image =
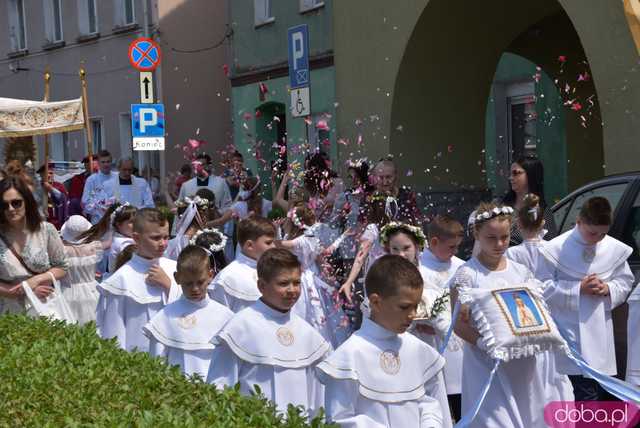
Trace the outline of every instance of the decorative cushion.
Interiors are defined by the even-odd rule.
[[[492,289],[459,287],[459,302],[469,306],[472,322],[481,336],[480,348],[485,349],[491,358],[505,361],[528,357],[547,350],[560,349],[566,352],[568,347],[560,334],[538,289],[535,284],[523,284],[519,285]]]

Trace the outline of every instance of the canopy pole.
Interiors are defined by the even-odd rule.
[[[79,73],[80,78],[82,87],[82,92],[83,114],[84,118],[86,135],[87,145],[87,155],[89,160],[88,165],[88,174],[92,174],[92,169],[93,161],[92,163],[93,151],[92,153],[93,145],[93,136],[91,127],[91,123],[89,119],[87,90],[86,73],[84,67],[81,67]]]
[[[50,152],[49,143],[49,135],[45,133],[44,138],[44,181],[48,181],[49,163],[49,156]],[[51,78],[50,69],[48,65],[45,70],[44,77],[44,101],[48,102],[50,98],[50,82]]]

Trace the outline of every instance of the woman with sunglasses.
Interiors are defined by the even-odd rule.
[[[510,189],[500,202],[505,205],[512,207],[517,213],[523,205],[524,196],[530,193],[535,194],[539,198],[545,222],[543,239],[550,240],[557,236],[557,227],[552,213],[546,203],[544,192],[544,171],[542,162],[534,156],[529,155],[519,157],[511,166],[509,179]],[[523,242],[523,237],[517,226],[517,221],[513,221],[512,225],[510,246],[518,245]]]
[[[0,182],[0,314],[25,312],[24,293],[21,283],[26,281],[38,298],[44,299],[53,292],[52,276],[58,280],[66,275],[68,267],[62,242],[54,226],[42,220],[35,199],[27,184],[19,177],[9,176]]]

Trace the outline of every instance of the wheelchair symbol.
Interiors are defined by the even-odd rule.
[[[304,102],[300,96],[300,92],[298,89],[297,93],[297,97],[295,105],[295,109],[297,114],[302,114],[305,110]]]

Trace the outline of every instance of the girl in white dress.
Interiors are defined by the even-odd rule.
[[[69,267],[67,275],[60,280],[62,292],[76,320],[81,325],[96,319],[96,310],[99,294],[97,290],[96,269],[98,263],[102,260],[104,253],[111,245],[111,240],[82,241],[77,238],[92,227],[91,223],[81,215],[73,215],[63,224],[60,230]]]
[[[488,428],[499,428],[508,427],[517,428],[544,427],[545,388],[539,373],[538,363],[536,357],[528,357],[509,361],[501,364],[477,415],[470,426]],[[452,303],[455,307],[457,299],[457,287],[488,288],[506,287],[510,284],[521,284],[532,280],[533,276],[529,269],[523,265],[509,260],[504,255],[509,245],[513,209],[506,207],[501,207],[491,203],[483,203],[477,208],[474,229],[474,234],[480,252],[459,268],[453,280]],[[456,334],[465,341],[463,355],[462,398],[462,415],[467,414],[481,396],[484,383],[488,378],[493,367],[493,362],[482,348],[483,342],[478,340],[480,336],[470,319],[469,309],[463,305],[455,327]]]
[[[276,242],[276,246],[288,249],[295,254],[302,264],[302,290],[301,297],[294,308],[295,312],[315,328],[335,348],[347,338],[350,332],[347,328],[344,314],[338,304],[336,304],[337,294],[336,288],[326,283],[320,276],[318,261],[322,257],[332,253],[341,243],[336,240],[328,249],[323,248],[316,233],[318,225],[313,211],[308,207],[304,205],[292,209],[288,215],[287,235],[289,239]]]
[[[506,253],[507,258],[524,265],[531,271],[538,280],[543,280],[540,274],[542,256],[539,249],[544,246],[546,241],[541,238],[546,234],[544,216],[539,197],[534,194],[526,194],[522,201],[522,205],[517,214],[517,225],[523,240],[521,244],[509,248]],[[567,376],[557,372],[555,361],[555,357],[550,351],[536,355],[540,370],[541,379],[547,391],[546,402],[557,401],[573,401],[574,397],[572,385]]]
[[[384,254],[384,249],[379,240],[379,233],[383,226],[394,219],[397,215],[398,211],[398,207],[395,199],[380,192],[376,192],[368,198],[364,210],[366,217],[367,223],[360,237],[359,248],[350,272],[346,280],[339,289],[339,293],[343,293],[350,304],[352,301],[352,288],[363,269],[363,279],[374,261]]]
[[[108,261],[106,273],[112,274],[115,270],[115,260],[118,255],[125,247],[134,243],[133,238],[133,224],[137,210],[135,207],[126,202],[122,204],[117,203],[110,206],[106,211],[100,220],[89,229],[82,233],[77,237],[78,241],[85,242],[92,242],[100,240],[111,243],[107,251]],[[98,270],[102,271],[99,263]]]
[[[448,292],[432,283],[426,269],[420,263],[419,256],[426,243],[426,238],[421,228],[403,223],[391,222],[383,227],[380,234],[380,242],[384,246],[386,254],[399,255],[411,261],[418,269],[423,279],[424,285],[422,299],[417,312],[416,319],[412,325],[410,332],[437,350],[436,336],[444,339],[451,322],[451,316],[449,306]]]

